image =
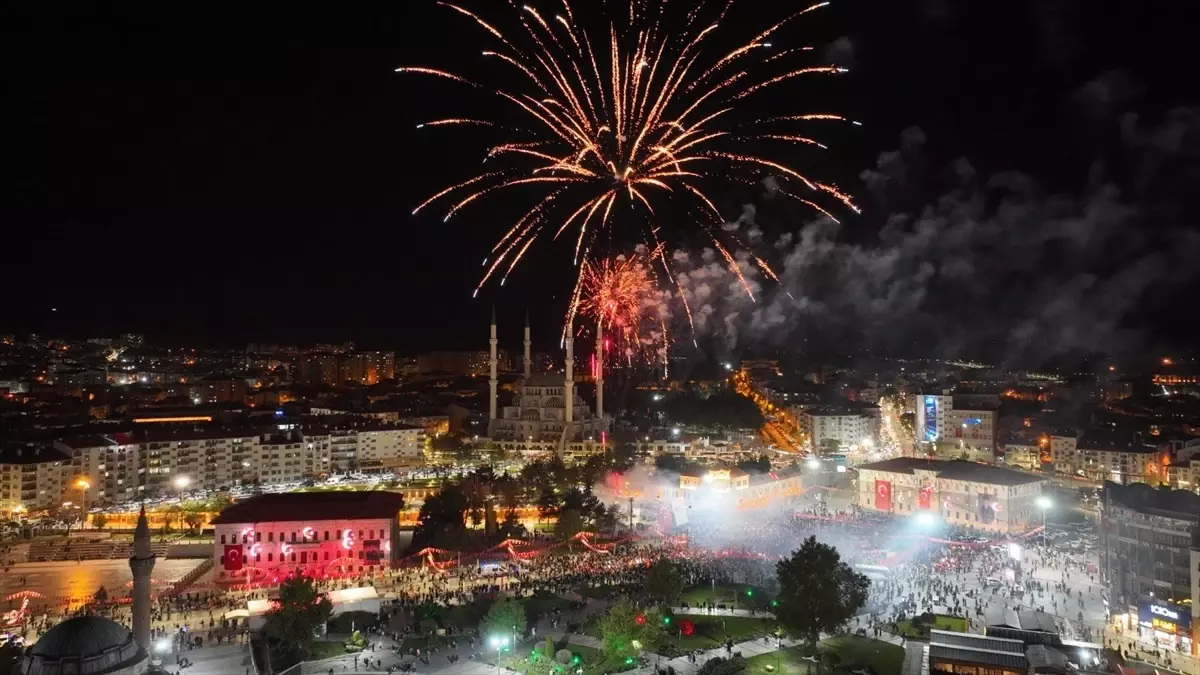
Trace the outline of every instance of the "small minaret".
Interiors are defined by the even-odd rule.
[[[596,357],[597,362],[596,375],[596,387],[597,419],[602,421],[604,416],[604,344],[603,323],[598,321],[597,326]]]
[[[564,390],[565,395],[564,399],[565,403],[565,420],[568,428],[573,420],[573,407],[574,403],[573,398],[574,381],[573,368],[574,361],[573,338],[573,321],[569,319],[566,332],[566,350]]]
[[[497,420],[497,398],[498,376],[497,370],[498,366],[497,345],[498,345],[496,315],[493,305],[490,331],[489,350],[490,348],[489,362],[490,371],[489,388],[490,392],[489,405],[489,420]]]
[[[524,331],[524,376],[527,381],[531,376],[531,368],[532,364],[531,357],[531,330],[529,320],[529,314],[527,309],[526,313]]]
[[[132,603],[132,617],[133,635],[138,645],[148,652],[151,648],[150,630],[151,626],[151,601],[150,588],[151,574],[157,558],[151,549],[151,536],[143,503],[138,519],[134,536],[134,545],[133,556],[128,560],[133,578]]]

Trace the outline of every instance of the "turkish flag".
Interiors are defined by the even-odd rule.
[[[892,483],[888,481],[875,480],[875,508],[878,510],[890,510],[892,503]]]
[[[933,486],[929,485],[924,485],[920,490],[918,496],[918,506],[922,509],[927,509],[931,508],[931,499],[933,491]]]
[[[226,545],[224,548],[224,569],[227,571],[237,571],[243,568],[243,554],[241,545]]]

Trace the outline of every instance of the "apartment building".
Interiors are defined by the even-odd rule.
[[[182,490],[219,489],[248,484],[278,485],[334,473],[381,472],[423,460],[424,428],[366,420],[356,420],[328,425],[291,425],[266,431],[252,427],[206,426],[158,426],[129,433],[77,436],[57,440],[49,447],[9,452],[0,457],[0,512],[31,511],[55,507],[66,501],[96,505],[128,502],[147,496],[169,495]]]

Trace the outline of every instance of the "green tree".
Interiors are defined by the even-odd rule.
[[[615,659],[636,657],[640,650],[654,651],[663,643],[665,635],[660,621],[652,617],[648,617],[627,601],[621,601],[611,607],[607,614],[600,618],[598,626],[603,642],[603,652],[608,659]]]
[[[562,507],[562,501],[551,486],[544,486],[538,497],[537,504],[540,518],[547,519],[557,515]]]
[[[775,609],[778,620],[791,634],[804,639],[815,649],[821,632],[835,633],[851,619],[866,602],[870,582],[868,578],[854,571],[851,566],[841,560],[836,548],[817,541],[815,537],[810,535],[790,557],[777,563],[777,574],[779,585],[778,605]]]
[[[184,514],[183,520],[193,532],[198,532],[205,521],[202,513],[195,511],[189,511]]]
[[[555,526],[555,534],[558,539],[569,539],[585,529],[585,524],[581,513],[575,509],[566,509],[559,514],[557,522]]]
[[[738,468],[750,474],[761,474],[771,472],[771,466],[769,457],[764,454],[760,454],[756,458],[741,461],[737,464]]]
[[[670,607],[675,605],[683,588],[683,580],[677,566],[665,557],[661,557],[653,563],[648,571],[645,587],[651,598],[659,600]]]
[[[425,500],[419,512],[417,527],[414,531],[412,543],[413,550],[419,550],[431,546],[448,549],[461,549],[468,541],[466,526],[464,520],[464,513],[468,507],[467,498],[457,485],[452,484],[444,487],[441,491]]]
[[[315,630],[329,619],[332,609],[332,603],[325,595],[318,592],[312,580],[299,575],[286,578],[279,587],[279,601],[277,606],[267,613],[264,629],[272,654],[272,659],[276,668],[284,669],[310,656]]]
[[[108,521],[107,515],[103,513],[95,513],[91,518],[92,526],[96,529],[103,529],[106,525]]]
[[[525,608],[521,602],[507,597],[500,597],[491,606],[481,622],[480,627],[480,635],[485,641],[492,636],[508,638],[515,641],[517,637],[524,633],[527,623]]]
[[[525,526],[521,523],[515,510],[509,510],[506,514],[504,519],[500,524],[498,528],[498,535],[503,539],[516,538],[518,539],[527,536],[527,532]]]

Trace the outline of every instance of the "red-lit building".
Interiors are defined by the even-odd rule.
[[[263,495],[229,506],[214,521],[214,581],[229,584],[270,582],[296,572],[319,578],[349,576],[379,571],[391,566],[397,559],[398,553],[394,546],[398,533],[398,514],[405,504],[402,495],[389,492],[319,492]]]

